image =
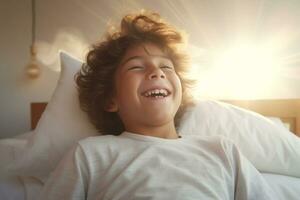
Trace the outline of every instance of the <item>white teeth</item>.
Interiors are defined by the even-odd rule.
[[[144,95],[144,96],[148,97],[153,96],[151,97],[160,98],[158,97],[162,98],[168,95],[168,91],[165,89],[153,89],[155,90],[150,90],[145,92]]]

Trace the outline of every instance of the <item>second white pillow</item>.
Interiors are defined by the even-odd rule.
[[[261,115],[232,105],[215,101],[200,101],[196,106],[189,109],[185,114],[180,124],[179,131],[182,134],[217,135],[221,135],[230,139],[238,146],[241,151],[252,163],[256,168],[262,172],[266,172],[292,176],[300,177],[300,139],[285,128],[279,126]]]

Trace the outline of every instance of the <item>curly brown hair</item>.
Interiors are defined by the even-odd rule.
[[[124,126],[117,113],[104,110],[113,94],[114,88],[114,75],[117,68],[127,49],[135,45],[150,42],[161,48],[171,60],[174,64],[175,70],[179,77],[182,85],[182,101],[174,120],[176,127],[186,107],[193,102],[190,88],[194,85],[195,81],[188,76],[188,58],[182,50],[183,44],[185,44],[185,38],[182,33],[178,31],[170,25],[163,21],[158,14],[154,13],[148,14],[131,14],[127,15],[122,19],[119,30],[115,30],[107,34],[104,40],[93,45],[86,58],[86,63],[82,67],[75,77],[79,93],[79,98],[81,109],[87,113],[91,121],[102,134],[120,135],[124,130]]]

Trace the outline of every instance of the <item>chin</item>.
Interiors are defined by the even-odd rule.
[[[162,115],[156,114],[158,115],[152,116],[150,117],[152,118],[146,121],[150,122],[149,125],[158,126],[162,126],[169,123],[174,123],[174,116],[168,115]]]

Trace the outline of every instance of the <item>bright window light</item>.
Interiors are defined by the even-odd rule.
[[[270,89],[278,76],[281,63],[273,49],[265,47],[250,45],[241,45],[217,51],[213,57],[213,65],[209,71],[202,75],[201,83],[200,87],[205,90],[206,95],[210,93],[214,96],[218,95],[223,97],[230,96],[234,98],[249,99],[254,98],[265,92],[270,92]]]

